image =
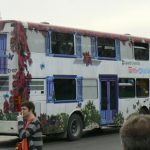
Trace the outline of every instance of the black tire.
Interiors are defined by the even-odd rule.
[[[83,123],[80,116],[77,114],[73,114],[70,118],[68,124],[67,132],[67,136],[68,140],[72,141],[75,140],[79,139],[82,135]]]

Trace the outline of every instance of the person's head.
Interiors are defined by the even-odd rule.
[[[150,117],[149,115],[145,115],[141,114],[139,115],[133,115],[126,120],[126,121],[121,128],[120,131],[121,140],[123,145],[124,150],[150,150]]]
[[[21,110],[24,118],[28,118],[31,114],[34,114],[35,116],[35,106],[33,102],[29,101],[26,101],[22,103],[21,106]]]

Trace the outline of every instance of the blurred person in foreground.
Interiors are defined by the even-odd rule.
[[[150,115],[146,115],[140,114],[138,115],[133,115],[128,118],[123,125],[120,130],[120,134],[123,147],[123,150],[150,150]]]
[[[18,128],[19,138],[23,141],[25,139],[27,139],[27,143],[28,147],[29,150],[42,150],[43,142],[42,136],[42,132],[40,122],[36,116],[35,111],[35,107],[34,103],[30,101],[26,101],[21,104],[21,112],[19,116],[17,117],[18,123]]]

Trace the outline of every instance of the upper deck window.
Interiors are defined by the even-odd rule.
[[[97,40],[98,52],[98,57],[102,57],[115,58],[116,57],[115,44],[115,40],[113,39],[107,38],[103,38],[99,37]]]
[[[74,55],[74,38],[73,34],[68,33],[52,32],[51,35],[52,49],[52,53],[55,54],[60,54],[64,55],[62,54],[69,55]]]
[[[85,36],[81,36],[81,41],[82,53],[87,52],[89,52],[91,55],[91,37]]]
[[[43,32],[39,32],[32,30],[28,30],[26,31],[27,37],[28,46],[31,52],[41,53],[45,53],[45,48],[46,50],[45,43],[45,38],[43,34],[41,33]]]
[[[121,55],[121,59],[133,59],[134,58],[133,54],[134,56],[133,52],[133,48],[131,42],[132,41],[122,41],[121,44],[121,48],[119,49],[121,49],[120,53]]]
[[[134,43],[134,52],[135,60],[149,60],[149,45],[146,43]]]

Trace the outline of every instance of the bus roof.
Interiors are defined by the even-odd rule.
[[[1,30],[1,29],[5,23],[9,23],[14,22],[18,23],[27,24],[28,26],[24,28],[28,28],[32,30],[32,29],[36,30],[43,31],[53,30],[59,32],[74,33],[78,33],[82,35],[89,36],[101,37],[108,38],[117,39],[123,41],[139,42],[142,43],[150,43],[150,39],[148,38],[141,37],[135,36],[133,36],[129,34],[122,35],[124,34],[119,34],[103,32],[89,30],[73,28],[60,26],[54,25],[52,25],[46,22],[37,23],[29,22],[25,22],[13,20],[0,20],[0,32]]]

